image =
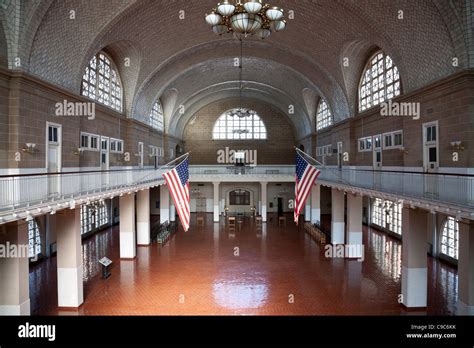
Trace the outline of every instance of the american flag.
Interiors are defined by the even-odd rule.
[[[190,216],[190,207],[189,184],[189,164],[188,157],[172,170],[164,174],[163,175],[168,186],[181,222],[185,231],[189,230]]]
[[[296,156],[295,196],[294,220],[297,225],[298,223],[299,216],[305,204],[306,200],[313,185],[320,172],[317,168],[309,164],[297,151]]]

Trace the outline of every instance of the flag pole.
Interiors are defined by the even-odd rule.
[[[181,158],[186,157],[190,157],[188,156],[192,153],[190,152],[192,151],[188,152],[175,159],[160,167],[155,170],[158,170],[163,169],[168,167],[172,165],[171,164],[176,162],[180,160]]]
[[[307,157],[312,160],[316,163],[323,167],[325,167],[325,165],[314,158],[305,152],[295,146],[294,145],[295,150],[300,153],[301,153]]]

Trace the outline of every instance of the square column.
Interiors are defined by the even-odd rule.
[[[57,223],[58,227],[57,234],[57,268],[58,272],[57,276],[58,290],[58,307],[69,308],[77,308],[82,305],[84,299],[83,294],[83,279],[82,256],[81,224],[80,215],[80,208],[74,209],[65,209],[57,213]]]
[[[121,196],[119,201],[120,207],[120,259],[134,259],[136,256],[136,250],[135,207],[135,193],[125,194]]]
[[[363,211],[362,206],[362,196],[358,195],[351,194],[347,194],[347,216],[348,224],[347,243],[349,246],[349,255],[345,256],[352,258],[360,258],[363,256],[362,237],[362,215]]]
[[[10,252],[16,249],[16,254],[6,255],[0,258],[0,315],[30,315],[29,282],[29,263],[28,252],[29,248],[27,223],[24,221],[17,221],[5,225],[4,233],[0,233],[0,244],[5,248],[5,252]]]
[[[170,197],[170,222],[172,222],[176,221],[176,208],[172,199]]]
[[[307,222],[311,221],[311,209],[310,196],[308,196],[308,197],[305,204],[305,209],[304,218],[305,222]]]
[[[471,220],[465,220],[463,221],[459,221],[459,249],[458,272],[458,284],[459,298],[457,306],[457,315],[474,315],[474,222]]]
[[[344,210],[344,191],[340,191],[333,188],[332,191],[332,210],[331,219],[332,217],[331,226],[331,242],[333,245],[338,244],[345,244],[345,233]]]
[[[261,210],[262,222],[266,223],[267,221],[267,182],[261,182]]]
[[[427,262],[427,217],[428,212],[420,209],[412,209],[404,207],[402,211],[402,302],[405,307],[410,308],[425,308],[427,305],[427,283],[428,279]]]
[[[320,225],[321,214],[320,203],[320,190],[321,186],[318,184],[316,184],[312,187],[311,192],[311,223],[314,224]]]
[[[137,245],[149,245],[151,241],[150,240],[150,190],[146,189],[138,192],[137,195]]]
[[[170,195],[168,187],[165,185],[161,185],[160,188],[160,223],[165,223],[165,222],[170,220]]]
[[[219,221],[219,182],[213,182],[213,221],[218,223]]]

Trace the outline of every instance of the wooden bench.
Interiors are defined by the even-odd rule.
[[[204,217],[200,216],[198,217],[197,218],[197,225],[200,226],[204,226]]]

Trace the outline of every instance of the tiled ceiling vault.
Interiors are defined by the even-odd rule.
[[[125,111],[129,117],[145,120],[156,97],[162,97],[168,133],[181,136],[186,124],[196,111],[211,102],[238,94],[238,69],[233,67],[233,59],[239,55],[239,43],[228,36],[215,36],[204,20],[204,14],[216,5],[217,0],[109,0],[105,1],[53,0],[2,0],[0,10],[3,26],[0,32],[0,59],[13,68],[15,58],[21,58],[21,69],[75,93],[80,93],[81,78],[85,67],[92,55],[102,49],[106,50],[118,65],[124,83]],[[378,46],[391,56],[400,69],[404,91],[409,92],[466,67],[474,67],[474,58],[469,50],[473,40],[467,13],[472,10],[472,0],[376,0],[270,0],[272,4],[294,11],[295,19],[289,21],[287,30],[272,36],[266,41],[251,39],[244,42],[244,95],[270,102],[286,113],[293,124],[297,138],[312,133],[315,104],[310,98],[325,97],[332,108],[336,122],[354,115],[359,78],[368,55]],[[349,66],[343,67],[343,57],[349,57]],[[452,66],[454,56],[459,59],[459,67]],[[290,104],[294,106],[295,114],[288,114]],[[132,63],[129,67],[123,65],[126,58]],[[180,10],[185,10],[184,19],[180,19]],[[71,9],[75,11],[75,19],[70,18]],[[403,11],[403,19],[399,19],[399,10]],[[182,104],[185,112],[178,112]]]

